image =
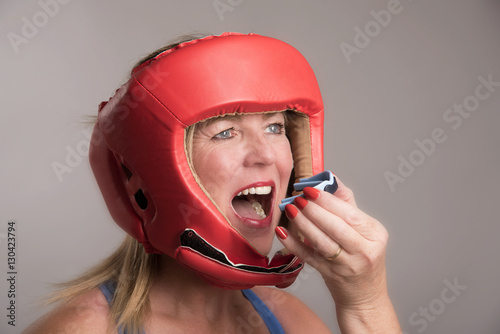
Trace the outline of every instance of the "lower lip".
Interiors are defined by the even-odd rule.
[[[273,198],[270,211],[267,217],[260,220],[256,220],[240,216],[233,208],[233,211],[239,220],[243,222],[246,225],[253,228],[259,229],[263,229],[268,228],[270,227],[272,223],[272,219],[274,208],[274,200]]]
[[[255,220],[243,217],[237,215],[240,220],[246,225],[250,227],[258,229],[262,229],[270,227],[272,223],[272,214],[270,214],[270,215],[263,219],[259,220]]]

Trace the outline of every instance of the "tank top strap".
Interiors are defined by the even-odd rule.
[[[284,330],[276,317],[260,298],[251,290],[247,289],[248,290],[242,290],[243,295],[250,301],[255,310],[256,310],[263,320],[270,332],[270,334],[285,334]],[[99,286],[100,291],[102,292],[111,308],[111,306],[113,297],[116,289],[116,285],[112,281],[108,281]],[[129,334],[123,330],[121,326],[118,329],[118,334]],[[144,334],[144,331],[141,332]]]
[[[99,288],[102,293],[105,297],[110,307],[111,307],[113,296],[117,286],[110,281],[106,281],[106,282],[99,286]]]
[[[100,291],[102,292],[106,299],[110,307],[111,307],[113,298],[116,288],[116,284],[110,281],[108,281],[99,286]],[[122,326],[119,326],[118,330],[118,334],[128,334],[127,330],[123,330]],[[143,329],[140,333],[145,334],[144,330]]]
[[[259,314],[263,320],[269,330],[271,334],[285,334],[285,333],[279,321],[271,311],[259,297],[250,289],[245,289],[247,290],[242,290],[243,295],[250,301],[254,308]]]

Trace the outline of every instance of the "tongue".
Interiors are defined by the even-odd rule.
[[[241,216],[245,218],[247,218],[255,220],[260,220],[262,219],[256,212],[252,206],[250,202],[244,199],[239,199],[235,198],[232,202],[232,205],[235,211]]]

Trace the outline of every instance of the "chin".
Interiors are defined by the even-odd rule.
[[[280,219],[280,212],[278,208],[278,215],[266,217],[265,221],[254,221],[235,216],[230,219],[232,227],[237,230],[240,235],[242,235],[253,248],[262,255],[268,256],[272,248],[275,233],[274,230],[278,224]]]
[[[264,256],[268,256],[271,250],[274,236],[274,234],[273,233],[270,237],[265,239],[264,241],[262,237],[260,240],[251,241],[253,240],[248,240],[248,241],[253,248],[262,255]]]

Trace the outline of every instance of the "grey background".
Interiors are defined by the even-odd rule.
[[[500,82],[500,2],[489,0],[400,1],[400,13],[391,15],[391,21],[378,31],[372,11],[388,10],[388,1],[278,1],[222,0],[228,10],[219,16],[212,1],[72,1],[59,5],[58,11],[43,21],[42,7],[38,1],[4,1],[0,5],[0,91],[2,103],[0,129],[0,325],[0,333],[18,333],[48,309],[37,307],[37,302],[51,291],[51,284],[71,278],[109,254],[121,240],[124,234],[111,222],[84,155],[59,182],[52,166],[53,162],[65,163],[68,148],[84,152],[87,141],[81,121],[83,116],[95,114],[98,103],[107,99],[123,81],[134,61],[180,34],[196,31],[218,34],[224,31],[253,32],[276,37],[293,45],[302,52],[314,68],[322,90],[326,109],[326,165],[354,190],[360,206],[383,223],[390,233],[387,261],[390,292],[402,326],[407,333],[498,333],[500,326],[500,267],[498,258],[500,226],[498,220],[500,178],[499,127],[500,86],[496,88],[457,129],[443,119],[447,110],[474,94],[480,76]],[[317,312],[333,331],[338,332],[332,302],[317,273],[306,269],[290,290]],[[9,218],[17,223],[17,327],[7,326],[7,252],[6,231]],[[430,139],[434,128],[441,128],[446,137],[416,168],[391,190],[384,173],[398,173],[399,156],[418,158],[416,140]],[[341,50],[341,42],[355,46],[356,29],[372,28],[369,44],[353,54],[349,62]],[[16,51],[7,35],[12,32],[22,37],[23,18],[33,23],[34,15],[40,26]],[[444,290],[455,281],[462,287],[459,291]],[[428,309],[427,318],[420,313]]]

